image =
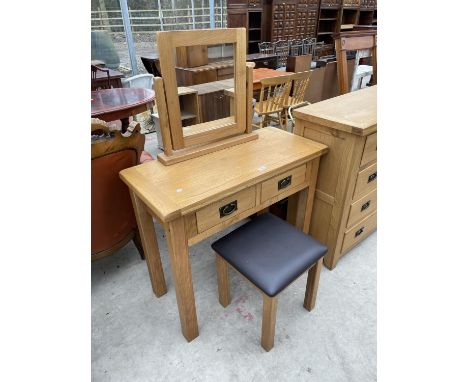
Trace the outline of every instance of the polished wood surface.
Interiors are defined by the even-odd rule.
[[[294,74],[291,72],[283,71],[266,68],[259,68],[253,70],[253,90],[259,90],[261,87],[261,81],[264,79],[272,78],[286,75],[290,74]]]
[[[328,251],[323,261],[327,268],[333,269],[342,256],[376,229],[377,195],[377,123],[376,112],[377,86],[370,87],[297,109],[293,113],[296,119],[294,133],[317,142],[321,142],[329,147],[329,153],[321,159],[310,229],[311,236],[327,245]]]
[[[125,132],[128,125],[128,117],[138,114],[152,107],[155,94],[152,90],[140,88],[114,88],[94,91],[91,92],[91,116],[101,119],[105,121],[122,120],[122,131]]]
[[[126,110],[130,110],[136,107],[150,103],[154,100],[154,91],[142,88],[118,88],[114,89],[107,89],[91,92],[91,117],[98,117],[119,111]]]
[[[314,198],[320,156],[327,152],[327,146],[277,129],[266,128],[252,134],[258,135],[258,139],[230,147],[169,166],[165,166],[157,161],[148,162],[120,173],[122,179],[146,208],[147,212],[156,217],[165,229],[171,266],[179,311],[179,315],[182,332],[187,341],[191,341],[198,336],[198,326],[188,247],[266,208],[280,200],[299,193],[302,202],[297,204],[299,210],[294,213],[298,225],[308,229]],[[261,199],[262,189],[266,181],[274,179],[280,174],[295,177],[296,169],[306,165],[306,174],[302,182],[289,185],[266,200]],[[219,207],[222,201],[228,203],[239,203],[239,213],[222,215]],[[140,231],[154,230],[151,219],[137,219]],[[157,261],[157,256],[147,256],[147,261]],[[148,240],[156,241],[156,236],[145,235]],[[150,246],[156,254],[157,244]],[[247,205],[240,203],[247,196]],[[229,302],[225,295],[221,302]],[[153,285],[157,285],[158,281],[154,280]],[[156,277],[150,273],[151,278]],[[141,213],[141,209],[135,212]]]

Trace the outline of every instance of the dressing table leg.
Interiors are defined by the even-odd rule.
[[[316,185],[320,158],[316,158],[307,164],[306,171],[306,176],[309,180],[309,185],[308,187],[289,197],[288,202],[287,220],[290,224],[294,225],[299,229],[303,230],[304,233],[309,234],[310,224],[314,199]]]
[[[167,293],[167,289],[156,236],[153,220],[151,215],[148,211],[145,204],[141,201],[135,193],[130,190],[131,197],[137,223],[141,241],[143,248],[149,273],[153,291],[158,298]]]
[[[192,279],[191,267],[189,259],[188,242],[185,232],[185,227],[183,217],[170,222],[165,226],[168,246],[168,250],[176,295],[182,332],[185,338],[190,342],[198,336],[198,327],[195,302]]]

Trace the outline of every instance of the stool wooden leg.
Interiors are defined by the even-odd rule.
[[[216,253],[216,262],[217,272],[218,286],[219,302],[223,307],[227,307],[230,303],[231,300],[230,295],[230,290],[228,268],[228,263],[220,256]]]
[[[274,345],[276,318],[278,296],[270,297],[265,294],[263,296],[263,309],[262,330],[261,345],[266,351],[270,351]]]
[[[304,301],[304,308],[310,311],[314,308],[319,284],[320,274],[322,268],[323,258],[321,258],[316,264],[309,269],[308,273],[307,284]]]

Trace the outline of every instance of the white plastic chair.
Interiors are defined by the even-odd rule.
[[[373,73],[373,67],[369,65],[359,65],[361,58],[371,57],[371,53],[369,49],[363,50],[356,50],[355,64],[350,92],[355,91],[365,87],[370,80]]]
[[[121,80],[123,88],[144,88],[148,89],[153,90],[153,80],[154,76],[151,74],[141,74],[126,78]],[[140,114],[134,116],[135,120],[139,121],[144,129],[144,131],[152,131],[155,127],[153,119],[150,112],[147,111]]]
[[[144,88],[152,90],[153,88],[153,80],[154,76],[151,74],[140,74],[128,78],[122,79],[122,86],[125,88]]]

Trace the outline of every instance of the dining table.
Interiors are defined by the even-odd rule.
[[[129,124],[129,118],[152,108],[154,103],[155,94],[153,90],[142,88],[113,88],[91,91],[91,117],[98,118],[107,122],[118,120],[122,121],[121,129],[122,133],[125,133]]]

